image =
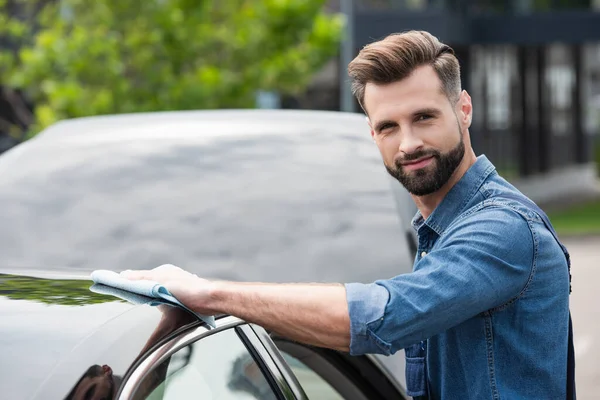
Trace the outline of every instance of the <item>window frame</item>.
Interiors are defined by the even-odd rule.
[[[118,400],[124,400],[132,398],[145,378],[156,368],[178,351],[209,336],[231,329],[235,331],[241,342],[256,361],[278,399],[285,400],[306,399],[306,397],[296,397],[298,389],[290,387],[287,377],[283,375],[271,357],[272,353],[268,351],[257,337],[253,330],[249,329],[247,322],[236,317],[227,316],[216,320],[216,328],[210,328],[204,324],[182,333],[154,349],[136,366],[123,383],[117,396]]]

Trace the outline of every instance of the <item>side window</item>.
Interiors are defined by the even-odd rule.
[[[344,400],[337,390],[331,386],[328,382],[302,362],[296,358],[285,352],[281,352],[283,357],[298,380],[309,399],[336,400]]]
[[[208,399],[230,400],[259,399],[276,400],[276,396],[263,372],[241,340],[234,329],[228,329],[206,337],[179,350],[159,365],[148,375],[144,378],[133,397],[135,400]]]
[[[361,400],[380,399],[381,395],[374,393],[366,393],[359,387],[359,383],[351,378],[343,365],[335,364],[312,349],[301,344],[273,336],[273,340],[282,356],[293,373],[309,399],[330,400]]]

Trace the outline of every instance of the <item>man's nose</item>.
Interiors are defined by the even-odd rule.
[[[400,141],[399,147],[399,151],[405,154],[411,154],[417,151],[422,148],[424,144],[422,140],[419,136],[414,134],[410,129],[403,129]]]

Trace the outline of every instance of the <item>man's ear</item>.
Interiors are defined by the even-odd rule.
[[[459,113],[460,111],[461,122],[464,127],[468,129],[471,125],[472,121],[472,111],[473,113],[471,98],[467,91],[463,90],[460,96],[459,102],[460,104],[460,108]]]
[[[365,118],[369,126],[372,139],[375,141],[374,133],[375,135],[375,133],[373,129],[372,125],[368,116],[365,117]]]

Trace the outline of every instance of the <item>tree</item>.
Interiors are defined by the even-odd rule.
[[[25,22],[28,17],[22,4],[17,0],[0,0],[0,153],[15,145],[24,138],[26,132],[33,120],[32,110],[21,91],[5,85],[11,72],[16,68],[18,49],[31,33],[31,26]],[[28,9],[32,12],[38,12],[43,0]]]
[[[1,77],[13,87],[26,89],[35,106],[35,132],[61,119],[102,114],[150,111],[253,107],[257,90],[275,90],[283,94],[294,94],[303,90],[317,71],[337,53],[343,25],[342,16],[324,13],[325,0],[159,0],[137,1],[107,0],[64,0],[44,2],[42,7],[26,15],[35,15],[35,33],[30,35],[30,43],[23,44],[24,24],[15,23],[11,33],[20,38],[20,50],[13,58],[4,54]],[[41,1],[19,0],[30,9]]]

